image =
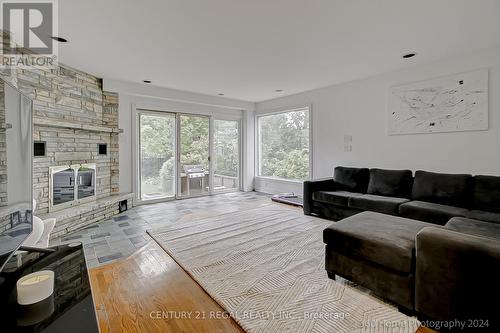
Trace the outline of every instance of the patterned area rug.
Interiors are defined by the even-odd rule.
[[[298,210],[271,204],[263,207],[173,225],[149,232],[152,237],[239,323],[242,328],[249,332],[388,332],[414,333],[420,325],[417,320],[400,313],[392,306],[371,295],[366,291],[342,279],[335,281],[328,278],[324,269],[324,245],[322,241],[322,230],[332,222],[304,215]],[[218,314],[204,314],[208,317]]]

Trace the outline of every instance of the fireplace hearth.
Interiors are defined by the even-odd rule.
[[[49,172],[50,176],[49,181],[49,211],[55,211],[84,203],[95,200],[96,198],[96,164],[77,164],[75,165],[50,167]]]

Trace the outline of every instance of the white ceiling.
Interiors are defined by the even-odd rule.
[[[59,35],[68,38],[70,42],[61,46],[59,51],[61,62],[105,78],[137,82],[146,79],[152,80],[154,85],[213,95],[222,92],[227,97],[255,102],[326,86],[449,57],[500,44],[500,0],[141,0],[60,0],[59,5]],[[400,56],[409,51],[418,51],[418,57],[404,61]],[[284,89],[283,93],[276,93],[275,89]]]

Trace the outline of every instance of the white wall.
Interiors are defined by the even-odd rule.
[[[332,175],[334,167],[340,165],[362,167],[376,167],[394,169],[421,169],[440,172],[500,175],[500,150],[498,146],[500,142],[500,46],[472,54],[440,61],[428,65],[410,68],[399,71],[263,102],[256,104],[256,115],[282,108],[308,104],[312,104],[312,131],[313,167],[312,174],[314,178],[327,177]],[[489,113],[490,127],[488,131],[425,134],[392,136],[387,136],[387,104],[388,90],[390,86],[468,71],[480,68],[489,68]],[[301,191],[301,184],[285,184],[269,180],[257,179],[255,183],[255,189],[273,193],[280,192]],[[352,152],[344,152],[344,135],[352,135]]]
[[[253,120],[254,103],[246,102],[224,98],[152,86],[105,79],[103,83],[103,90],[119,93],[119,126],[124,132],[119,135],[119,160],[120,192],[133,192],[133,186],[134,146],[133,109],[145,109],[149,110],[191,113],[236,118],[241,119],[244,127],[248,113]],[[253,172],[253,163],[250,171],[245,162],[247,159],[243,158],[242,166],[243,182],[243,189],[252,190]],[[253,149],[248,150],[246,141],[249,133],[243,131],[242,139],[243,143],[243,155],[253,153]]]
[[[243,189],[245,191],[253,191],[254,187],[255,163],[255,147],[254,143],[255,139],[255,114],[254,110],[248,110],[244,112],[243,125],[243,142],[244,142],[242,155],[244,168],[243,169],[243,180],[244,178]]]
[[[286,193],[293,193],[297,195],[302,195],[303,191],[303,183],[299,181],[290,181],[278,179],[272,179],[261,177],[255,177],[254,181],[254,185],[255,191],[271,194]]]

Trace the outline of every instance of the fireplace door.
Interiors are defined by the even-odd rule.
[[[82,166],[77,170],[77,181],[78,195],[78,199],[82,199],[91,197],[95,196],[95,168],[91,168]]]
[[[50,176],[49,191],[50,195],[49,202],[49,211],[53,211],[58,210],[94,200],[96,197],[96,164],[79,164],[77,165],[50,167]]]
[[[75,179],[75,174],[74,169],[68,168],[60,171],[56,172],[52,175],[53,179],[52,194],[53,201],[53,205],[55,206],[75,201],[75,193],[74,189]]]

